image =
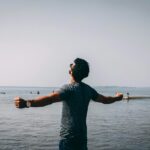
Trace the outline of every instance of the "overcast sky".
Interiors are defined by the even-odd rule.
[[[68,76],[69,65],[76,57],[85,58],[90,64],[90,73],[88,78],[83,81],[92,85],[103,85],[107,86],[111,85],[122,86],[150,86],[150,0],[52,0],[0,0],[0,86],[60,86],[69,81],[69,74]]]

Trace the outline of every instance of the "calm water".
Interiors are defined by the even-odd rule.
[[[39,96],[35,93],[40,90],[40,95],[44,95],[47,94],[56,88],[27,88],[4,87],[0,87],[0,92],[4,92],[7,94],[0,94],[0,150],[58,150],[59,137],[60,123],[62,104],[60,103],[54,104],[41,108],[17,109],[14,107],[14,103],[13,98],[18,95],[24,98],[33,98]],[[108,105],[97,103],[91,102],[89,108],[87,120],[88,130],[88,144],[89,150],[150,150],[150,99],[141,100],[123,101]],[[150,88],[136,88],[114,87],[97,87],[96,89],[101,93],[107,95],[113,95],[117,91],[124,92],[122,93],[130,92],[130,94],[134,96],[136,95],[141,96],[141,95],[148,96],[150,95]]]

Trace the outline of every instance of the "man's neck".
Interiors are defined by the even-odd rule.
[[[76,82],[73,77],[72,79],[71,77],[70,82],[71,84]]]
[[[81,81],[80,82],[76,81],[73,77],[71,77],[70,81],[71,85],[73,83],[80,83]]]

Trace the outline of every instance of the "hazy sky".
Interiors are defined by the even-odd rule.
[[[15,86],[60,86],[69,81],[69,74],[68,76],[69,65],[76,57],[85,58],[90,64],[90,75],[84,82],[94,85],[103,85],[132,86],[150,86],[150,0],[52,0],[0,0],[0,86],[6,85]]]

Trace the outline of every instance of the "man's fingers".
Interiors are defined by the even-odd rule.
[[[20,103],[21,103],[20,99],[22,99],[20,97],[16,97],[14,98],[15,102],[14,101],[16,108],[20,108]]]
[[[26,103],[25,100],[19,97],[15,97],[14,99],[14,103],[17,109],[18,108],[25,108],[26,107]]]
[[[15,105],[18,109],[19,107],[19,102],[16,102],[15,100]]]
[[[15,104],[19,104],[20,102],[20,100],[15,100]]]
[[[19,105],[16,105],[16,108],[19,108]]]
[[[124,94],[117,92],[116,95],[118,96],[122,96]]]
[[[15,101],[16,106],[17,105],[21,103],[20,101]]]
[[[116,95],[119,99],[120,97],[120,101],[123,97],[123,94],[118,92],[117,91]]]
[[[15,105],[18,109],[19,107],[19,103],[15,102]]]
[[[18,100],[15,100],[16,103],[20,103],[22,101]]]

